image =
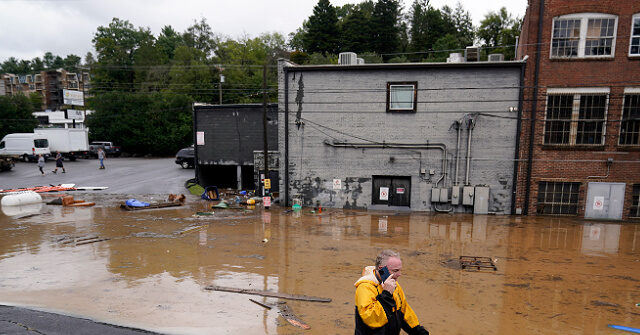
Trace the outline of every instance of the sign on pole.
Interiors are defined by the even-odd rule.
[[[83,106],[84,106],[84,103],[83,92],[79,91],[63,89],[63,103],[68,105]]]
[[[84,120],[84,111],[80,110],[68,109],[67,112],[67,119],[76,120],[80,121]]]

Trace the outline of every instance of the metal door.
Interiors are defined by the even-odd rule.
[[[618,220],[622,219],[623,205],[624,205],[625,183],[620,183],[590,182],[588,185],[587,196],[585,210],[585,218],[598,219],[607,219]]]
[[[372,204],[385,204],[391,206],[403,206],[410,207],[411,178],[406,176],[372,176]]]

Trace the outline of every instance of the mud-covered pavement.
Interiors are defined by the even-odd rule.
[[[611,324],[640,328],[640,249],[640,225],[632,223],[608,223],[579,220],[572,218],[485,216],[327,210],[318,215],[305,208],[302,212],[287,212],[282,208],[245,210],[215,209],[213,215],[195,216],[196,212],[210,211],[211,204],[189,195],[185,206],[132,212],[120,210],[117,205],[128,196],[75,192],[73,197],[97,202],[94,208],[73,208],[43,205],[36,216],[23,213],[0,214],[0,304],[18,305],[93,319],[103,322],[166,333],[187,334],[353,334],[354,317],[354,285],[364,266],[373,264],[376,252],[384,248],[398,249],[403,259],[403,276],[399,280],[422,324],[433,334],[620,334],[606,325]],[[277,308],[269,310],[248,300],[274,304],[278,299],[206,290],[209,285],[255,289],[333,299],[328,303],[286,300],[295,315],[312,327],[307,331],[294,327],[279,316]],[[468,272],[460,269],[457,260],[460,255],[489,256],[496,262],[497,271]],[[166,195],[137,197],[141,200],[161,200]]]

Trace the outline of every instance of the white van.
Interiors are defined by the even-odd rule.
[[[42,154],[46,159],[51,155],[48,140],[44,135],[31,133],[15,133],[6,135],[0,142],[0,155],[6,155],[19,156],[24,161],[37,161],[38,155]]]

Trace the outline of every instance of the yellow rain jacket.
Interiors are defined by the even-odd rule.
[[[356,311],[355,315],[356,321],[355,335],[373,334],[378,335],[395,335],[399,334],[401,328],[411,335],[428,335],[429,333],[423,327],[419,325],[419,321],[415,313],[406,301],[404,293],[400,284],[398,283],[392,296],[388,291],[384,291],[382,286],[376,277],[374,272],[375,266],[368,266],[363,271],[363,276],[355,283],[356,291],[355,295]]]

